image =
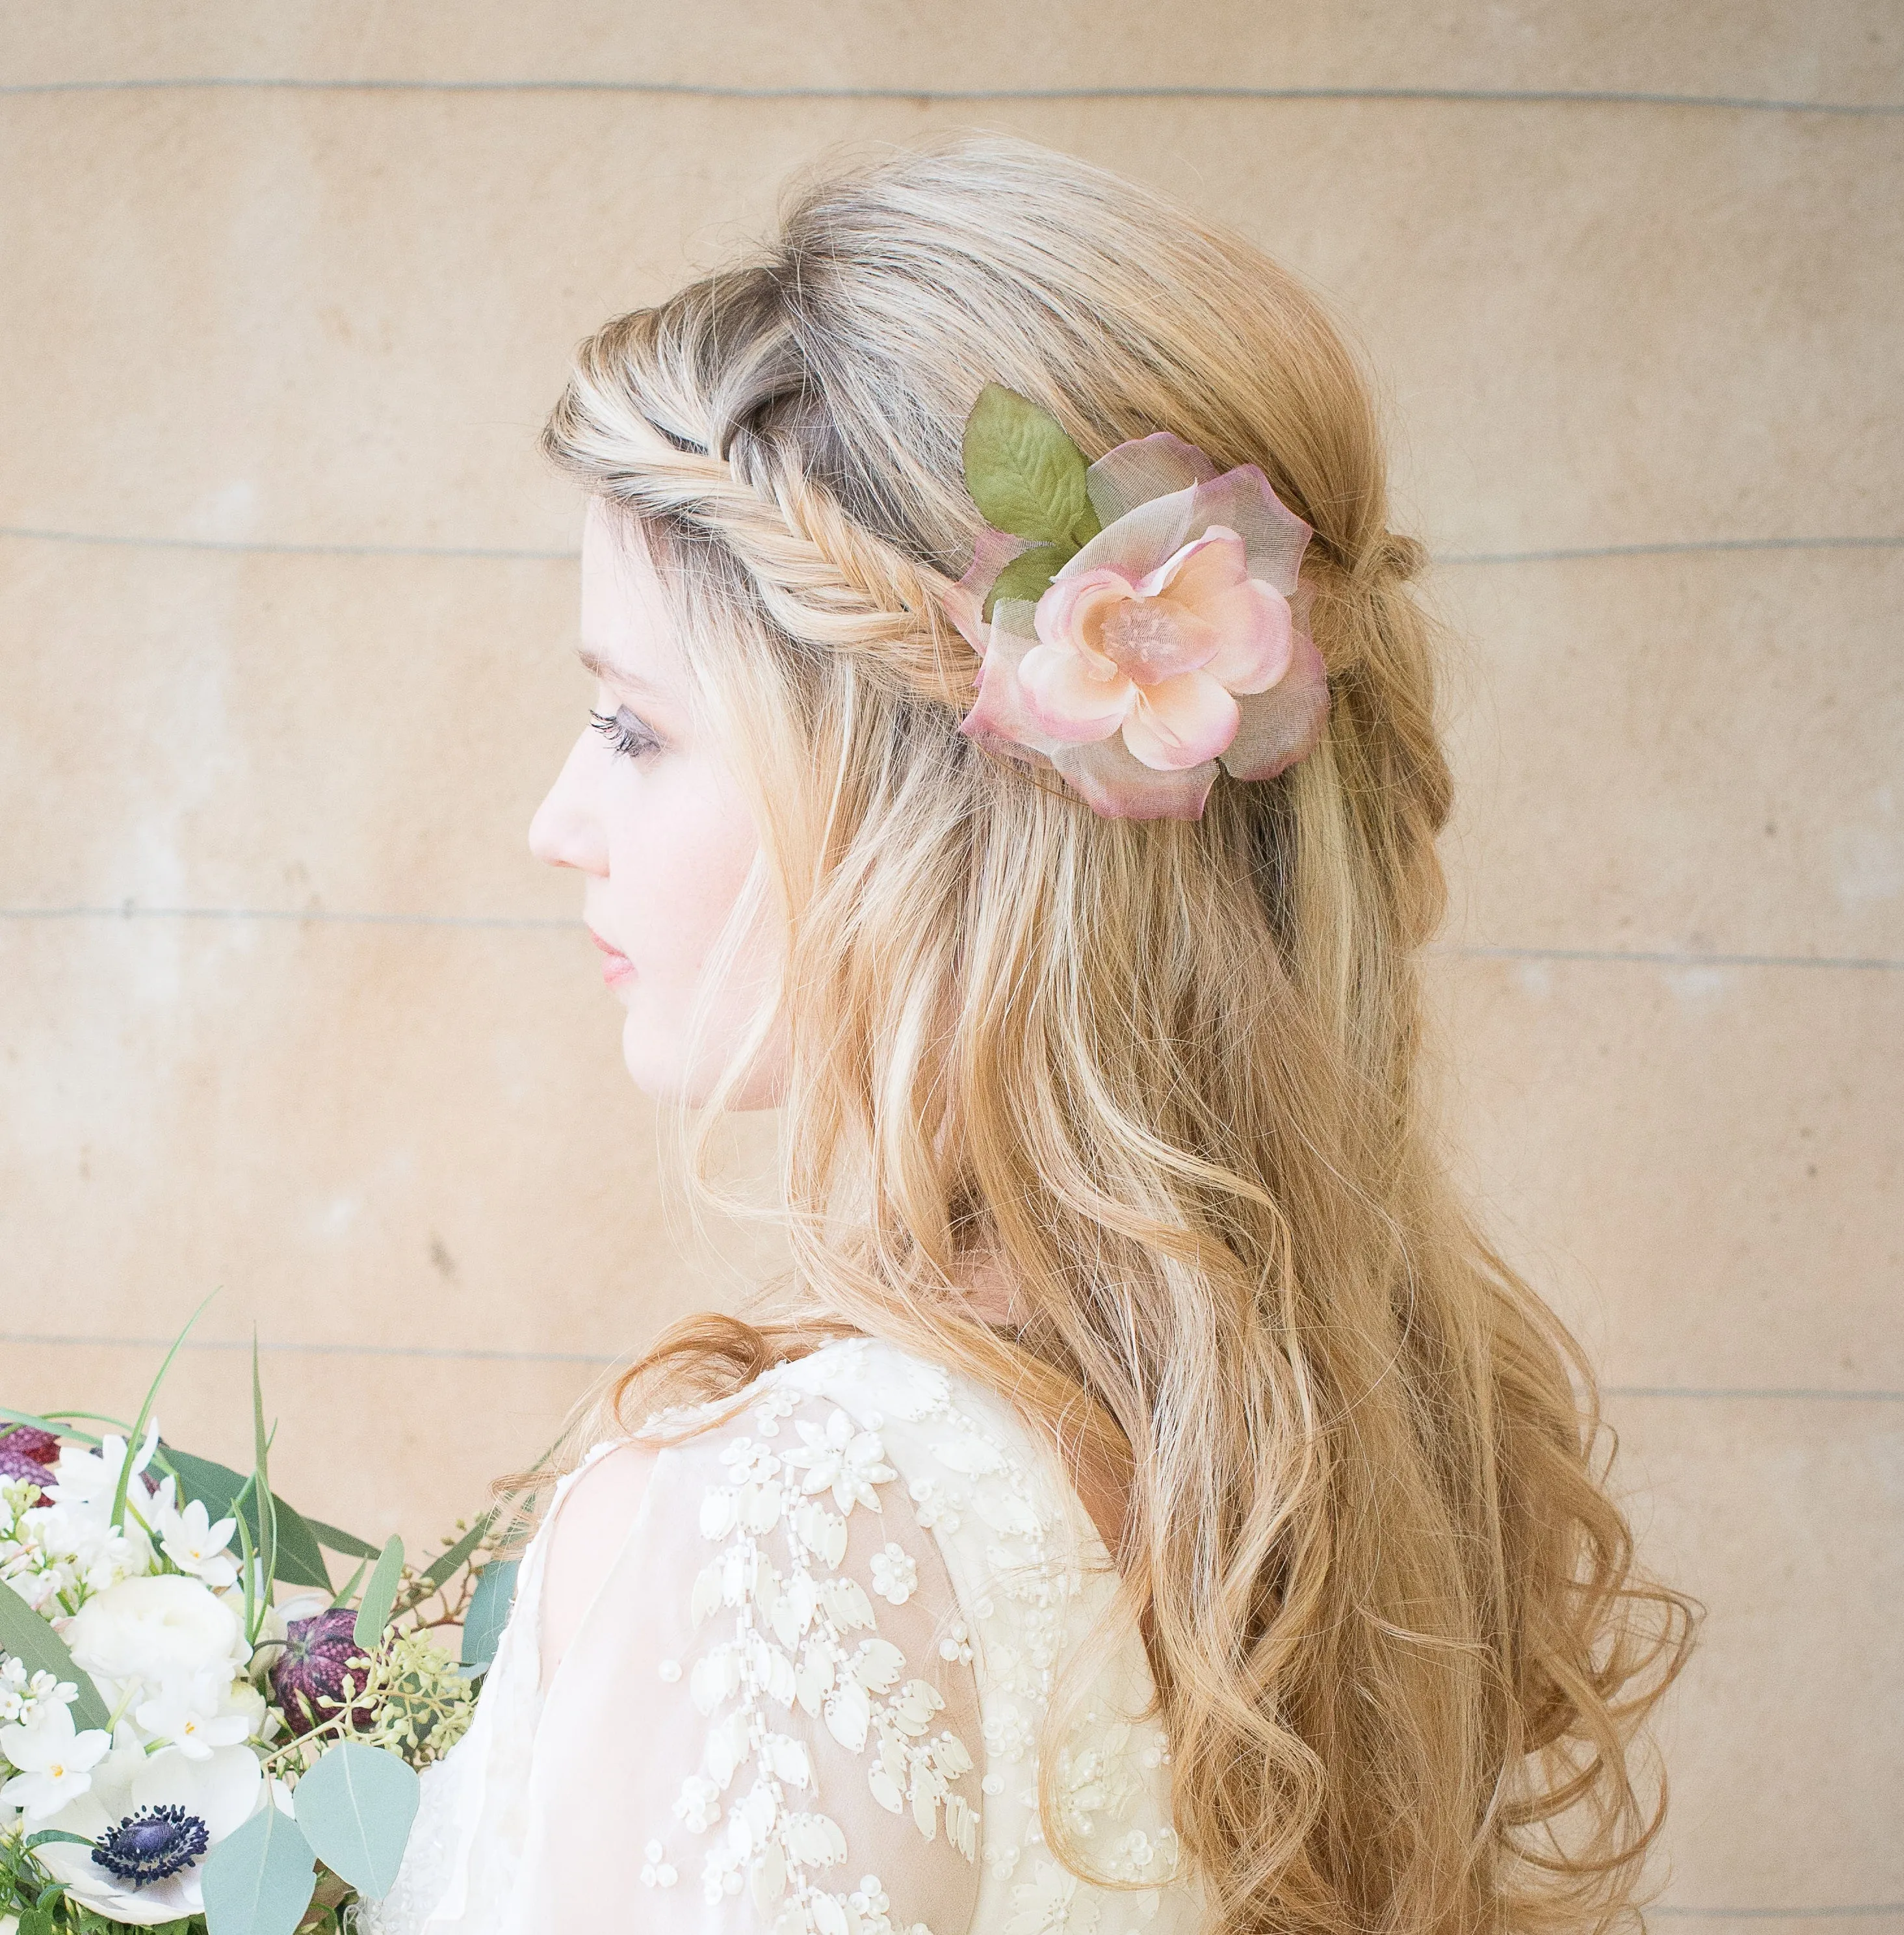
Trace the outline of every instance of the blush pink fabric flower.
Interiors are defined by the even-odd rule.
[[[979,620],[986,592],[1022,544],[995,533],[982,539],[951,615],[983,657],[977,700],[960,729],[1003,756],[1048,762],[1102,814],[1127,818],[1199,817],[1219,765],[1242,780],[1271,778],[1310,751],[1322,735],[1328,704],[1325,669],[1304,623],[1297,575],[1310,528],[1279,502],[1260,469],[1246,465],[1220,475],[1201,450],[1162,432],[1117,446],[1087,468],[1086,485],[1102,528],[1064,564],[1038,599],[999,598],[988,626]]]

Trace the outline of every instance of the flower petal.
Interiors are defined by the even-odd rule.
[[[1236,735],[1241,719],[1238,702],[1216,680],[1202,671],[1193,671],[1137,690],[1137,702],[1123,723],[1123,737],[1129,748],[1141,762],[1161,770],[1180,770],[1211,759],[1226,750]]]
[[[1034,623],[1038,639],[1045,645],[1081,649],[1089,657],[1096,657],[1096,633],[1104,616],[1116,605],[1129,601],[1139,595],[1131,578],[1122,572],[1104,566],[1080,575],[1056,578],[1035,606]]]
[[[1295,626],[1289,602],[1280,593],[1261,579],[1247,578],[1232,589],[1203,604],[1198,614],[1216,630],[1222,643],[1201,668],[1233,693],[1258,693],[1273,686],[1284,676],[1292,660]]]
[[[1053,762],[1065,782],[1100,816],[1140,820],[1163,818],[1194,820],[1201,817],[1207,795],[1219,769],[1215,761],[1177,771],[1159,771],[1134,758],[1120,733],[1092,744],[1062,747],[1053,756]]]
[[[996,755],[1024,763],[1040,764],[1063,742],[1046,732],[1030,711],[1019,682],[1017,667],[1035,644],[1029,635],[1031,607],[1027,602],[1002,601],[995,609],[989,641],[980,669],[975,703],[960,723],[959,732]]]
[[[1319,652],[1306,629],[1295,632],[1290,665],[1281,679],[1268,689],[1240,699],[1241,721],[1235,738],[1219,756],[1226,770],[1241,780],[1271,779],[1313,750],[1325,728],[1329,704],[1326,674]]]
[[[1168,432],[1160,432],[1117,445],[1089,466],[1086,472],[1086,490],[1102,524],[1108,526],[1139,505],[1216,478],[1216,466],[1200,450]]]
[[[1239,533],[1216,524],[1186,543],[1138,584],[1137,589],[1142,596],[1168,596],[1194,608],[1247,580],[1245,548]]]
[[[1017,667],[1018,684],[1027,708],[1043,732],[1065,743],[1086,743],[1110,736],[1124,720],[1135,700],[1136,689],[1129,678],[1114,669],[1110,678],[1101,676],[1083,654],[1065,645],[1039,644],[1027,652]]]
[[[1245,464],[1195,487],[1186,534],[1199,534],[1216,525],[1236,532],[1244,544],[1249,577],[1265,580],[1287,597],[1295,593],[1301,557],[1313,533],[1310,527],[1281,503],[1259,467]]]
[[[987,649],[987,626],[982,615],[984,601],[1005,566],[1031,546],[1031,540],[987,527],[982,528],[975,542],[972,564],[943,602],[947,614],[975,651],[983,655]]]
[[[1108,524],[1061,568],[1054,582],[1060,582],[1106,567],[1114,569],[1135,581],[1169,560],[1190,537],[1201,532],[1191,527],[1196,489],[1211,487],[1198,486],[1142,503]]]

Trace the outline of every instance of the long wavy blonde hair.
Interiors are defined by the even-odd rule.
[[[1561,1324],[1479,1235],[1449,1185],[1422,1085],[1419,952],[1440,917],[1449,780],[1434,723],[1434,635],[1406,582],[1422,554],[1388,530],[1383,455],[1365,381],[1316,298],[1253,247],[1109,174],[1020,141],[968,135],[830,172],[793,193],[768,249],[591,337],[542,437],[556,462],[637,524],[662,571],[698,692],[756,801],[763,846],[754,916],[784,927],[784,976],[709,1105],[711,1121],[778,1021],[789,1045],[781,1183],[793,1259],[780,1321],[697,1321],[666,1338],[621,1384],[723,1390],[845,1325],[974,1372],[1129,1481],[1120,1565],[1142,1622],[1173,1752],[1175,1821],[1224,1933],[1528,1930],[1600,1924],[1631,1903],[1663,1800],[1635,1733],[1688,1645],[1689,1603],[1637,1573],[1628,1527],[1608,1490],[1593,1381]],[[987,379],[1053,411],[1086,452],[1168,429],[1227,466],[1253,463],[1316,531],[1303,567],[1333,702],[1321,747],[1276,782],[1217,780],[1198,822],[1102,819],[1050,775],[1000,764],[956,732],[976,667],[938,605],[981,524],[961,482],[961,428]],[[1012,1285],[1015,1321],[981,1323],[963,1292],[981,1262]]]

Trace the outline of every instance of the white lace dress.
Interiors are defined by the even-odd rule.
[[[742,1408],[665,1414],[667,1432],[702,1425],[660,1454],[611,1571],[544,1692],[539,1686],[538,1601],[551,1514],[524,1559],[515,1609],[466,1739],[425,1775],[422,1804],[397,1887],[360,1918],[368,1935],[550,1935],[627,1930],[662,1935],[1189,1935],[1201,1910],[1169,1822],[1168,1756],[1141,1638],[1121,1607],[1110,1559],[1055,1455],[1008,1405],[973,1383],[881,1342],[855,1338],[771,1370],[748,1389]],[[1059,1861],[1041,1829],[1037,1792],[1041,1746],[1062,1828],[1091,1879]]]

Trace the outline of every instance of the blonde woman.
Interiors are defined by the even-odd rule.
[[[1109,174],[1015,141],[966,137],[833,175],[796,196],[769,252],[607,325],[583,346],[543,444],[585,491],[582,637],[593,710],[532,829],[535,851],[576,875],[640,1086],[700,1113],[779,1108],[793,1266],[772,1322],[697,1319],[640,1363],[534,1538],[473,1733],[431,1775],[402,1879],[370,1920],[381,1930],[1041,1935],[1041,1931],[1477,1931],[1598,1925],[1630,1903],[1658,1813],[1630,1761],[1639,1724],[1685,1652],[1685,1603],[1635,1574],[1627,1529],[1603,1484],[1591,1380],[1558,1321],[1487,1246],[1449,1188],[1422,1096],[1418,955],[1440,914],[1449,780],[1433,724],[1433,637],[1405,583],[1421,553],[1387,528],[1383,459],[1364,382],[1316,300],[1254,249]]]

